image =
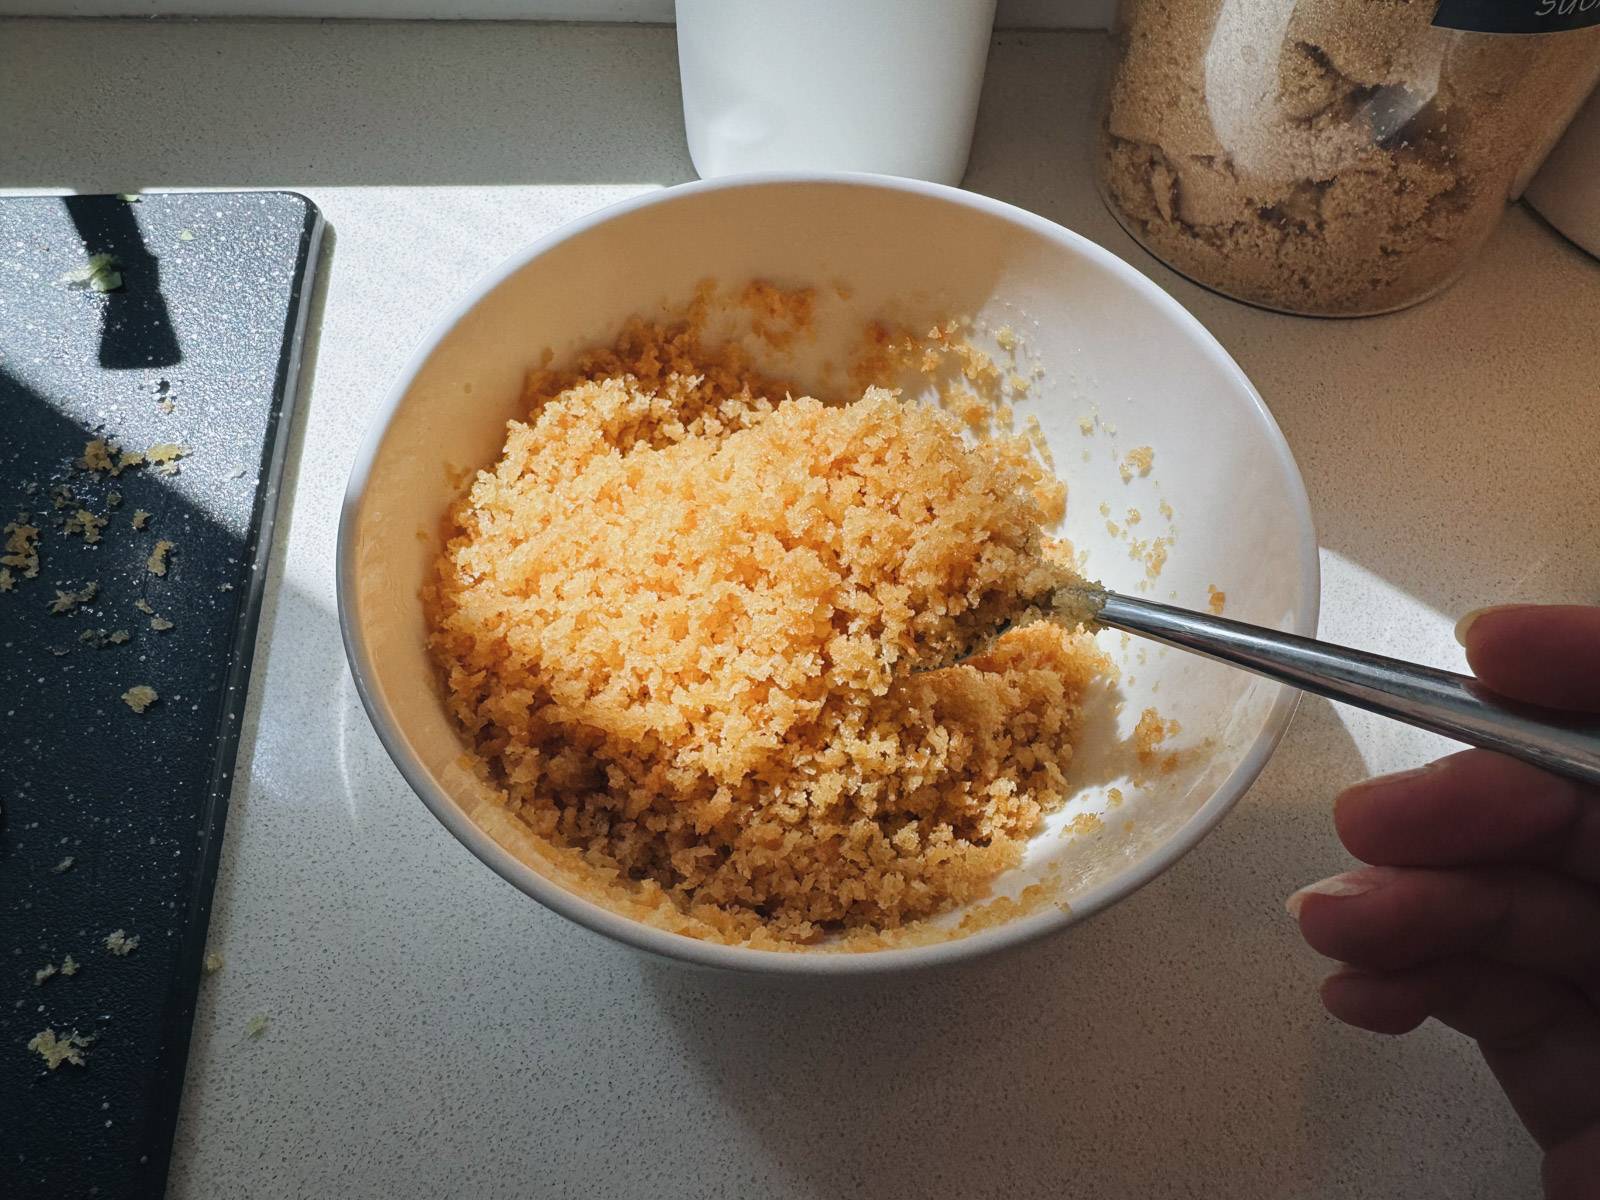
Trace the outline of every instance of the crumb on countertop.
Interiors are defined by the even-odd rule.
[[[98,515],[87,509],[79,508],[66,521],[63,529],[66,534],[81,533],[86,543],[93,544],[100,540],[100,530],[104,528],[108,522],[108,518]]]
[[[75,464],[82,469],[94,473],[113,470],[115,466],[114,456],[117,447],[101,436],[86,442],[82,455]]]
[[[1208,607],[1213,614],[1220,615],[1224,612],[1227,596],[1225,592],[1219,589],[1213,584],[1208,584]]]
[[[48,963],[43,967],[34,971],[34,986],[40,986],[47,980],[57,974],[58,970],[57,966],[53,963]]]
[[[59,277],[58,282],[72,289],[87,289],[101,293],[119,290],[123,285],[118,260],[110,253],[97,253],[90,256],[85,266],[68,272]]]
[[[138,947],[140,940],[139,935],[128,935],[124,929],[117,929],[108,934],[104,940],[104,947],[114,955],[121,957],[129,954]]]
[[[154,688],[147,685],[135,685],[122,694],[121,699],[136,713],[143,713],[160,698]]]
[[[270,1018],[265,1014],[256,1014],[249,1018],[246,1025],[245,1032],[246,1037],[253,1040],[259,1039],[269,1026]]]
[[[51,870],[53,874],[61,874],[72,868],[76,859],[72,856],[66,856],[57,863]]]
[[[147,559],[147,568],[150,573],[160,576],[165,576],[168,568],[168,555],[175,547],[175,543],[161,538],[156,543]]]
[[[25,578],[37,577],[40,561],[37,544],[39,535],[38,527],[29,523],[25,518],[5,524],[3,532],[6,538],[3,555],[0,555],[0,565],[19,568]]]
[[[28,1048],[38,1053],[52,1072],[64,1062],[80,1067],[84,1065],[83,1050],[89,1046],[93,1039],[81,1036],[75,1029],[59,1038],[53,1028],[47,1028],[35,1034],[28,1044]]]
[[[222,969],[224,965],[224,956],[220,951],[208,950],[204,957],[203,964],[203,970],[206,975],[214,974]]]
[[[140,530],[144,529],[151,515],[147,510],[140,509],[136,509],[131,517],[131,523],[133,529]]]
[[[189,447],[174,443],[157,443],[146,449],[144,457],[147,461],[156,465],[163,475],[173,475],[178,472],[180,459],[190,454]]]
[[[60,969],[60,973],[64,976],[70,977],[76,974],[80,968],[80,964],[69,954],[64,956]]]
[[[69,613],[77,606],[88,603],[94,599],[98,591],[98,582],[90,581],[85,587],[77,591],[56,589],[56,598],[49,603],[49,612],[57,615]]]

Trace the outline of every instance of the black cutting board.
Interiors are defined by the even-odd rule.
[[[0,586],[0,1104],[0,1197],[160,1197],[164,1187],[206,941],[207,923],[248,680],[310,288],[323,226],[315,206],[292,193],[199,193],[0,199],[0,522],[37,528],[37,575],[19,544]],[[136,453],[164,445],[185,448],[175,463],[130,465],[117,474],[76,465],[97,437]],[[46,1029],[87,1038],[80,1065],[63,1060],[53,1071],[29,1041]],[[94,254],[112,255],[99,286],[81,285]],[[139,714],[122,697],[142,685],[159,697]],[[119,956],[105,942],[119,929],[138,946]],[[158,541],[172,542],[162,575],[149,568]]]

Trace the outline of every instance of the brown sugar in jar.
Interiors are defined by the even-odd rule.
[[[1102,125],[1097,179],[1111,211],[1146,249],[1195,281],[1243,301],[1298,314],[1353,316],[1393,311],[1427,298],[1457,278],[1531,176],[1600,75],[1600,3],[1581,11],[1582,0],[1343,0],[1121,0],[1115,34],[1117,52]]]

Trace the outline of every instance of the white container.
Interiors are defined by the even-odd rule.
[[[994,0],[676,0],[676,19],[684,116],[690,155],[702,179],[742,172],[816,170],[874,172],[957,185],[965,172],[994,19]]]
[[[1524,194],[1525,200],[1553,226],[1589,254],[1600,259],[1600,90],[1596,90],[1579,113]]]

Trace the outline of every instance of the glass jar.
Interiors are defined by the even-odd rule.
[[[1116,55],[1103,118],[1097,175],[1104,199],[1121,223],[1149,251],[1197,282],[1240,300],[1292,313],[1350,316],[1387,312],[1418,302],[1452,283],[1494,228],[1600,76],[1600,0],[1121,0],[1114,36]]]

